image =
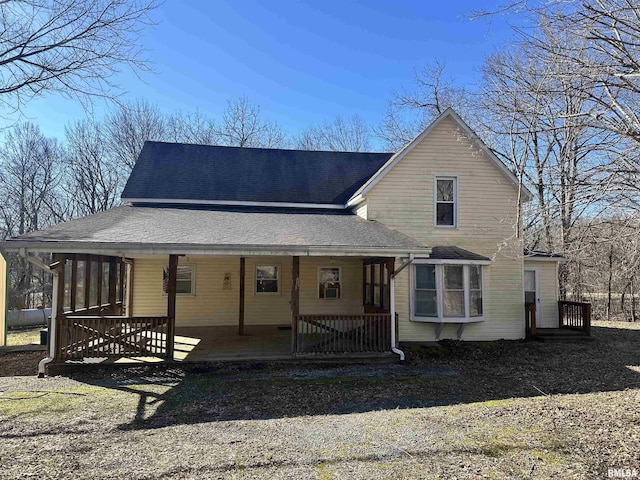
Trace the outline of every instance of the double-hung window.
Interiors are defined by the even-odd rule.
[[[450,227],[455,228],[457,225],[457,177],[446,176],[437,176],[435,180],[435,225],[441,227]]]
[[[483,320],[482,271],[482,264],[444,263],[425,263],[416,263],[412,266],[411,283],[411,317],[412,321],[435,322],[458,322],[463,323]]]
[[[177,267],[176,284],[176,295],[181,296],[191,296],[195,295],[195,265],[180,265]],[[167,295],[168,288],[169,266],[163,266],[162,289],[162,294]]]
[[[256,265],[255,276],[256,281],[255,290],[256,294],[278,294],[280,291],[280,265]]]
[[[341,299],[341,267],[319,267],[318,272],[318,295],[320,299]]]

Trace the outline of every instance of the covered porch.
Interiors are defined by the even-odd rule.
[[[282,360],[295,358],[344,357],[361,358],[389,354],[392,346],[391,281],[395,259],[387,257],[333,257],[328,261],[290,256],[289,288],[274,287],[280,295],[261,297],[281,304],[288,303],[288,311],[279,317],[265,311],[260,317],[281,319],[276,323],[257,323],[255,304],[248,313],[248,297],[255,303],[258,290],[266,289],[259,265],[274,263],[258,257],[187,257],[190,265],[198,265],[203,278],[208,278],[205,265],[216,262],[237,263],[237,272],[225,273],[221,279],[222,288],[237,289],[236,324],[218,325],[213,311],[207,323],[195,325],[181,315],[177,306],[181,299],[179,293],[192,289],[180,284],[181,255],[168,255],[161,279],[165,291],[166,310],[153,312],[136,309],[136,287],[147,291],[150,287],[142,274],[150,260],[144,256],[119,257],[87,254],[57,254],[52,267],[56,272],[55,288],[56,320],[51,329],[53,360],[59,363],[108,363],[134,361],[186,361]],[[182,315],[188,315],[188,303],[195,297],[186,295]],[[282,284],[283,272],[277,272],[278,282]],[[201,287],[198,295],[207,297],[207,292]],[[331,313],[320,313],[317,308],[325,308]],[[247,272],[247,263],[252,265],[250,276]],[[316,270],[316,264],[329,265]],[[317,273],[317,282],[309,277]],[[285,259],[277,256],[280,266]]]
[[[385,354],[395,349],[393,274],[397,259],[429,255],[432,249],[403,234],[343,210],[315,209],[207,207],[195,208],[126,205],[6,241],[6,248],[29,257],[31,252],[53,252],[54,293],[49,356],[43,363],[126,358],[153,358],[162,361],[176,361],[178,348],[192,351],[218,349],[221,356],[285,356],[292,358]],[[200,328],[189,333],[185,328]]]

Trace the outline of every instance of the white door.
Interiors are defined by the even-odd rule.
[[[525,303],[531,303],[535,304],[536,318],[536,327],[541,327],[542,319],[542,312],[540,294],[540,282],[539,280],[540,276],[538,267],[529,267],[524,269],[524,289]]]

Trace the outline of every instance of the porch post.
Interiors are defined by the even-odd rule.
[[[292,353],[296,353],[297,349],[298,325],[297,317],[299,314],[299,268],[300,256],[293,256],[292,261],[292,271],[291,294],[291,298],[290,305],[291,303],[292,347]]]
[[[238,335],[240,336],[244,335],[244,325],[245,303],[245,257],[240,257],[240,270],[239,293],[239,302]]]
[[[71,266],[71,275],[69,288],[70,290],[70,311],[75,313],[77,302],[76,304],[77,290],[77,265],[78,259],[77,254],[73,254],[70,256]]]
[[[167,311],[168,323],[166,345],[167,359],[173,360],[174,349],[175,327],[176,303],[176,289],[177,277],[178,255],[169,255],[169,267],[168,276],[167,295],[168,299],[167,306]]]
[[[65,270],[66,256],[62,254],[53,254],[53,261],[57,274],[54,278],[54,284],[55,288],[52,292],[52,309],[49,333],[49,343],[52,347],[49,354],[50,357],[55,359],[59,357],[59,353],[62,347],[61,342],[62,338],[60,325],[64,318],[64,305],[65,283]]]
[[[390,314],[391,310],[391,294],[390,290],[391,276],[393,274],[395,267],[395,258],[389,258],[386,263],[387,269],[387,289],[385,295],[384,303],[387,307],[387,310]]]
[[[129,268],[127,270],[127,282],[126,280],[127,288],[127,303],[126,316],[130,317],[133,316],[133,292],[134,270],[134,260],[132,259],[129,264]]]
[[[116,268],[118,268],[117,258],[112,256],[109,259],[109,290],[108,298],[109,308],[109,314],[116,315],[116,295],[117,273]]]
[[[0,347],[5,346],[6,344],[6,333],[7,329],[6,324],[6,313],[8,309],[8,274],[7,263],[2,250],[0,250]]]

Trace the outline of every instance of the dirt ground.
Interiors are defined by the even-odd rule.
[[[611,468],[640,469],[640,324],[598,323],[594,329],[595,342],[583,344],[552,344],[531,342],[493,342],[483,344],[444,342],[442,346],[410,350],[405,364],[304,367],[258,364],[240,366],[196,365],[183,368],[151,367],[99,371],[39,379],[33,375],[0,377],[0,478],[82,478],[163,479],[168,478],[381,479],[392,478],[451,479],[517,478],[604,479]],[[34,368],[42,353],[28,354],[10,354],[0,357],[0,371],[19,374],[8,362]]]

